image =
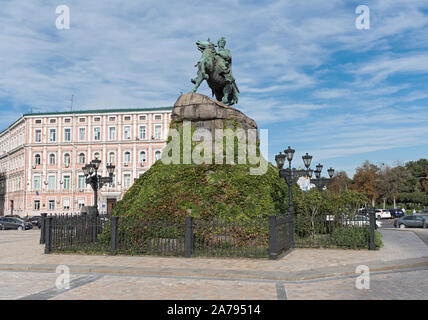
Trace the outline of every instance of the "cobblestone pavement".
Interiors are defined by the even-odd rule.
[[[55,282],[57,275],[53,273],[27,272],[0,272],[0,281],[6,287],[0,294],[0,299],[17,299],[90,300],[111,299],[118,300],[122,299],[133,300],[206,300],[275,300],[296,299],[303,300],[307,299],[316,300],[381,300],[428,299],[428,268],[418,270],[399,270],[380,273],[375,273],[370,276],[370,289],[356,289],[356,276],[349,276],[327,279],[318,279],[306,281],[283,282],[277,281],[214,279],[187,279],[179,276],[175,277],[100,275],[71,275],[71,290],[59,290],[55,288]]]
[[[381,230],[385,246],[378,251],[358,250],[304,249],[296,249],[282,259],[275,261],[260,259],[219,259],[197,258],[192,259],[159,257],[72,255],[43,254],[44,246],[39,245],[39,230],[30,231],[0,231],[0,299],[28,298],[35,299],[246,299],[250,300],[273,299],[427,299],[428,246],[412,232],[402,232],[394,230]],[[366,264],[374,271],[389,270],[388,273],[372,273],[371,289],[367,291],[355,289],[355,265]],[[67,265],[72,269],[71,290],[55,290],[55,268],[59,265]],[[402,272],[391,271],[400,263],[399,269],[417,267],[415,263],[425,270],[417,270]],[[306,281],[300,279],[312,279]]]

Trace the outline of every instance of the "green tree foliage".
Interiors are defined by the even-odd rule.
[[[417,161],[410,161],[405,164],[405,166],[410,173],[411,173],[411,177],[408,181],[408,186],[409,192],[422,192],[424,191],[423,182],[427,178],[428,159],[420,159]]]

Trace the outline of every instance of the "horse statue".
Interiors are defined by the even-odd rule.
[[[195,67],[198,67],[197,77],[190,81],[196,85],[192,91],[192,92],[196,92],[202,82],[206,80],[212,91],[212,95],[216,97],[217,100],[225,104],[230,105],[236,104],[238,102],[239,90],[232,75],[231,64],[232,60],[230,50],[224,48],[226,42],[224,38],[221,38],[218,42],[219,51],[215,49],[216,45],[212,43],[209,38],[207,41],[196,41],[197,49],[202,52],[202,55]]]

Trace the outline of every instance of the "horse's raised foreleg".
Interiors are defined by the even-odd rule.
[[[195,93],[204,79],[204,78],[201,72],[199,70],[197,76],[197,77],[193,79],[191,79],[191,82],[195,84],[195,86],[193,90],[191,91],[194,93]]]

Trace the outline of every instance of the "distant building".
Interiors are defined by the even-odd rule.
[[[82,206],[93,205],[93,192],[90,186],[86,185],[82,167],[96,157],[102,161],[99,173],[107,177],[106,166],[109,162],[116,166],[113,183],[103,187],[99,194],[99,212],[104,213],[110,212],[112,207],[124,194],[138,177],[148,169],[160,156],[166,142],[172,107],[154,109],[118,109],[26,114],[0,133],[0,215],[16,214],[21,216],[28,215],[38,215],[43,212],[52,213],[77,213]]]

